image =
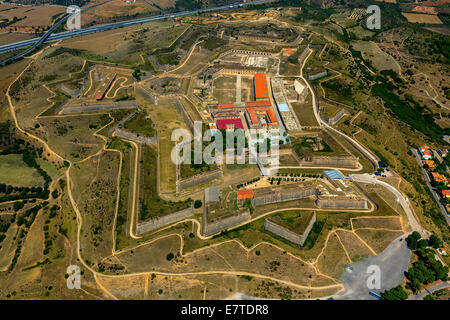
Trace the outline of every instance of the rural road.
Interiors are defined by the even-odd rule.
[[[417,294],[413,294],[409,296],[408,300],[423,300],[425,296],[438,290],[450,287],[450,281],[445,281],[447,282],[442,282],[432,286],[423,290]]]
[[[427,185],[429,189],[432,194],[434,199],[438,205],[441,212],[444,216],[447,221],[448,224],[450,224],[450,216],[448,215],[446,210],[440,201],[440,198],[436,190],[432,187],[430,178],[426,170],[423,166],[423,164],[419,155],[416,149],[411,149],[411,150],[415,156],[418,163],[422,171]]]
[[[403,195],[400,191],[391,185],[383,181],[376,179],[373,175],[365,174],[353,174],[349,176],[353,181],[362,183],[371,184],[375,184],[380,185],[386,188],[394,194],[397,198],[402,207],[405,212],[409,222],[409,224],[414,231],[418,231],[423,237],[429,235],[429,232],[422,228],[422,227],[418,222],[410,205],[408,198]]]

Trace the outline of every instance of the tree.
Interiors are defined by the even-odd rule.
[[[56,199],[58,196],[58,191],[55,189],[51,194],[54,199]]]
[[[441,247],[442,245],[442,240],[437,237],[438,236],[432,235],[431,235],[428,241],[428,245],[436,249]]]
[[[411,250],[415,250],[417,247],[417,242],[421,239],[421,235],[416,231],[413,231],[406,239],[406,243],[407,241],[408,246]]]
[[[174,254],[170,252],[166,257],[167,260],[170,261],[174,258]]]
[[[23,208],[24,207],[24,203],[19,201],[16,201],[13,205],[14,212],[15,211],[17,211]]]
[[[422,239],[418,241],[417,244],[417,248],[426,248],[428,245],[428,241],[424,239]]]
[[[401,285],[399,285],[389,290],[385,290],[381,295],[383,300],[406,300],[409,296],[409,294],[405,291]]]
[[[202,201],[200,200],[195,200],[194,204],[194,208],[197,209],[201,207],[202,205]]]

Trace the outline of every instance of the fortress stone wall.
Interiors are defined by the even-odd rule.
[[[352,156],[313,156],[303,159],[301,162],[302,165],[307,166],[331,167],[342,168],[359,168],[359,158]]]
[[[255,56],[272,56],[276,55],[274,53],[266,52],[259,52],[247,50],[237,49],[232,49],[230,50],[229,50],[220,55],[219,58],[221,58],[229,54],[239,54]]]
[[[360,197],[327,197],[319,196],[316,201],[316,205],[320,208],[325,209],[359,209],[368,210],[368,203],[367,199]]]
[[[257,194],[254,194],[254,198],[252,200],[252,206],[259,206],[267,204],[280,202],[292,200],[296,200],[306,198],[311,196],[315,196],[317,193],[317,189],[312,187],[302,189],[300,187],[296,188],[290,188],[288,189],[284,188],[280,188]]]
[[[190,116],[189,115],[183,104],[177,99],[176,101],[176,105],[178,109],[182,115],[185,121],[192,133],[194,133],[194,122]]]
[[[179,192],[185,189],[204,183],[217,179],[222,177],[223,173],[221,169],[216,169],[211,171],[210,171],[193,176],[188,178],[182,179],[177,180],[176,185],[176,191]]]
[[[179,211],[172,213],[159,217],[152,218],[149,220],[142,222],[138,222],[136,228],[136,234],[142,234],[146,232],[155,230],[176,222],[193,215],[194,214],[193,203],[189,208],[183,209]]]
[[[325,76],[328,75],[328,71],[326,70],[322,72],[320,72],[318,73],[313,75],[309,75],[307,76],[308,80],[311,80],[312,81]]]
[[[233,213],[232,215],[223,217],[211,223],[207,223],[207,218],[208,210],[206,205],[205,207],[203,221],[203,234],[206,236],[221,232],[229,228],[251,219],[250,212],[248,209],[244,211]]]
[[[127,139],[133,141],[148,145],[156,145],[158,141],[157,134],[151,137],[146,136],[137,134],[133,132],[126,130],[127,129],[116,128],[114,132],[115,135],[119,137]]]
[[[339,112],[335,115],[335,116],[328,119],[328,123],[333,125],[337,123],[344,115],[349,114],[349,112],[344,108]]]
[[[287,228],[276,223],[270,219],[266,219],[264,223],[265,229],[285,239],[301,246],[303,245],[307,238],[316,220],[316,214],[314,213],[309,222],[303,234],[296,233],[288,229]]]

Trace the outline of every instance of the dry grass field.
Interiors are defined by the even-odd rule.
[[[17,42],[30,39],[34,37],[34,36],[30,34],[23,33],[3,32],[5,33],[0,33],[0,45],[5,45],[5,44]]]
[[[17,186],[27,187],[36,186],[41,186],[43,182],[42,176],[36,170],[32,168],[27,166],[23,161],[21,155],[12,154],[0,156],[0,182],[8,185]]]
[[[75,195],[75,200],[83,216],[83,223],[81,243],[83,257],[94,265],[110,254],[113,249],[112,236],[113,222],[115,214],[115,206],[117,194],[117,178],[119,167],[119,153],[110,151],[91,158],[81,163],[74,165],[71,175],[73,182],[73,191]]]
[[[0,4],[0,19],[6,19],[11,20],[15,17],[23,19],[11,25],[14,27],[43,27],[51,25],[53,21],[55,16],[65,12],[66,8],[63,6],[50,5],[40,6],[19,6],[7,4]]]
[[[112,19],[122,17],[128,17],[143,14],[151,14],[156,12],[159,10],[154,6],[152,5],[150,1],[138,0],[129,4],[122,0],[112,0],[96,7],[92,8],[82,15],[82,26],[89,26],[93,24],[97,24],[112,21]]]
[[[393,57],[381,50],[378,45],[374,42],[370,41],[371,42],[365,41],[355,41],[351,43],[356,51],[361,51],[364,58],[370,60],[375,68],[380,71],[387,70],[391,69],[397,72],[400,72],[400,67]]]
[[[443,24],[443,23],[437,15],[420,14],[412,13],[403,13],[401,14],[407,18],[409,22],[414,23],[437,24]]]

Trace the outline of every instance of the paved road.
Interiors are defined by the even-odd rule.
[[[377,184],[382,186],[386,188],[394,194],[397,198],[402,207],[405,212],[409,222],[409,224],[413,230],[418,232],[424,236],[428,236],[429,232],[422,228],[422,227],[417,221],[408,199],[408,198],[403,195],[400,191],[391,185],[383,181],[377,179],[374,175],[364,174],[350,174],[349,178],[356,182],[364,183],[369,184]]]
[[[73,12],[73,14],[66,14],[51,27],[42,37],[38,38],[31,39],[23,41],[13,44],[8,44],[0,47],[0,53],[3,52],[14,50],[32,45],[28,49],[6,60],[1,62],[0,65],[20,58],[25,56],[31,52],[37,47],[41,44],[45,42],[50,38],[52,33],[63,23],[69,19],[79,14],[78,12]],[[80,13],[86,11],[90,9],[111,1],[112,0],[107,0],[107,1],[100,3],[81,9]],[[12,49],[7,50],[8,46],[11,46]]]
[[[53,35],[47,34],[40,38],[36,38],[0,46],[0,53],[23,48],[33,45],[37,43],[48,42],[71,38],[79,36],[103,31],[120,28],[143,23],[171,18],[195,15],[206,12],[222,11],[224,10],[258,4],[264,4],[273,0],[253,0],[255,1],[243,3],[198,10],[167,14],[144,18],[131,20],[93,27],[77,30],[68,31],[59,33]],[[69,17],[65,17],[64,21]]]
[[[371,162],[375,169],[378,168],[378,158],[370,152],[370,151],[357,141],[344,133],[340,131],[329,125],[329,124],[322,120],[319,113],[319,100],[316,96],[316,93],[314,89],[306,79],[303,75],[303,70],[306,63],[310,55],[311,55],[314,50],[310,49],[310,52],[304,60],[300,72],[300,77],[306,84],[312,96],[312,102],[314,114],[318,123],[319,123],[320,127],[324,127],[340,135],[356,148],[359,152]]]
[[[408,300],[423,300],[425,296],[438,290],[450,287],[450,281],[445,281],[447,282],[442,282],[430,287],[423,290],[417,294],[413,294],[409,296]]]
[[[411,149],[411,150],[415,156],[418,163],[422,171],[426,181],[426,183],[440,209],[441,213],[443,214],[446,219],[448,224],[450,224],[450,217],[445,208],[440,201],[440,197],[435,189],[432,187],[430,178],[428,173],[424,167],[420,156],[416,149]]]
[[[410,262],[411,252],[408,248],[405,239],[406,235],[402,235],[391,243],[383,252],[376,256],[372,256],[351,265],[344,273],[341,277],[342,282],[344,286],[344,291],[332,296],[335,299],[358,300],[372,300],[376,299],[369,294],[370,289],[367,286],[368,277],[372,274],[367,273],[368,266],[375,265],[380,268],[381,283],[381,288],[372,290],[379,293],[401,284]]]

